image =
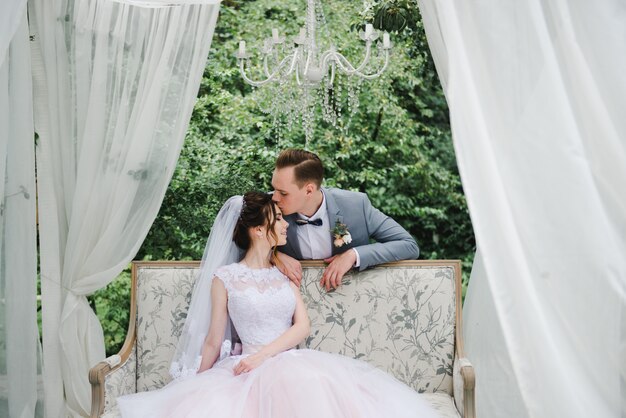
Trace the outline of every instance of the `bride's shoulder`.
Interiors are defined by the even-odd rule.
[[[233,276],[237,275],[237,271],[239,271],[240,263],[234,263],[226,265],[220,267],[215,270],[214,276],[215,276],[223,280],[221,281],[226,281],[233,277]]]

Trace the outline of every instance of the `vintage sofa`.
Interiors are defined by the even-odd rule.
[[[366,361],[390,373],[426,397],[443,417],[475,417],[474,395],[475,379],[473,367],[464,356],[461,329],[460,261],[406,261],[387,264],[363,271],[350,273],[338,290],[328,293],[318,286],[325,265],[319,261],[303,262],[304,277],[301,289],[311,320],[311,334],[301,346],[341,354]],[[92,390],[92,417],[117,417],[116,396],[160,388],[169,382],[169,364],[185,319],[191,292],[199,266],[199,262],[135,262],[132,267],[131,314],[126,340],[119,354],[110,357],[94,366],[89,373]]]

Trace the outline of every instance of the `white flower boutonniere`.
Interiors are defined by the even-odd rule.
[[[336,220],[335,227],[331,231],[334,237],[334,247],[340,247],[345,244],[349,244],[352,240],[351,235],[346,225],[342,223],[338,220]]]

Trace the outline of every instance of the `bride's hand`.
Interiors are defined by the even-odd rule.
[[[277,266],[279,270],[291,280],[295,285],[299,287],[302,279],[302,269],[301,265],[299,261],[283,253],[279,252],[278,251],[277,256],[281,264]]]
[[[267,358],[267,356],[259,352],[251,355],[243,359],[235,366],[233,370],[235,375],[240,375],[240,374],[249,372],[254,369],[260,366]]]

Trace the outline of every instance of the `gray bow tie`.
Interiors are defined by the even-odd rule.
[[[309,224],[315,226],[321,226],[323,223],[322,219],[320,218],[313,220],[297,219],[296,222],[297,225],[305,225]]]

